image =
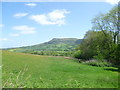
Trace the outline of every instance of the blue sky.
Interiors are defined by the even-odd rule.
[[[115,5],[105,2],[60,2],[36,2],[32,3],[26,2],[3,2],[2,5],[2,22],[0,25],[0,27],[2,31],[2,36],[0,37],[0,41],[2,44],[1,48],[19,47],[24,46],[33,45],[45,42],[50,40],[53,38],[83,38],[86,31],[90,30],[92,26],[91,21],[94,17],[100,13],[106,13]]]

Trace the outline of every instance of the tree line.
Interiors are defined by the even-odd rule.
[[[119,66],[120,64],[120,57],[119,59],[120,51],[120,6],[116,6],[112,8],[108,13],[104,14],[100,14],[94,18],[93,17],[92,24],[93,24],[92,29],[87,32],[86,33],[82,42],[76,49],[76,51],[74,57],[77,58],[85,60],[95,59],[99,61],[106,61],[110,63],[111,63],[116,66],[116,65]]]

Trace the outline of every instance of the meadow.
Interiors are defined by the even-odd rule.
[[[104,69],[108,69],[112,67],[99,67],[91,66],[79,63],[77,60],[67,59],[67,58],[56,56],[58,57],[52,56],[44,56],[28,54],[11,52],[7,51],[3,51],[2,54],[2,87],[5,88],[118,88],[118,72],[114,71],[106,70]]]

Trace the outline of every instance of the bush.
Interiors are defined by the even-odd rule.
[[[119,57],[120,53],[120,44],[116,45],[118,44],[116,44],[112,45],[112,46],[109,58],[107,59],[111,60],[109,61],[115,65],[120,66],[120,55]]]
[[[81,55],[81,51],[79,50],[78,50],[75,52],[74,53],[73,57],[80,59]]]
[[[98,54],[98,55],[92,57],[98,61],[103,61],[104,60],[104,56],[102,54]]]

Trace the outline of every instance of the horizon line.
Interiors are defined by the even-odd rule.
[[[21,47],[33,46],[33,45],[41,44],[46,42],[41,42],[41,43],[31,44],[31,45],[22,45],[22,46],[15,46],[15,47],[14,46],[13,47],[0,47],[0,50],[2,50],[2,49],[10,49],[10,48],[21,48]],[[66,38],[70,38],[70,37],[56,37],[48,40],[48,41],[45,41],[48,42],[51,41],[51,40],[56,38],[57,39],[57,38],[60,38],[60,39],[66,39]],[[74,39],[81,39],[81,38],[74,38]],[[72,38],[72,37],[71,38]],[[82,38],[83,39],[83,38]]]

